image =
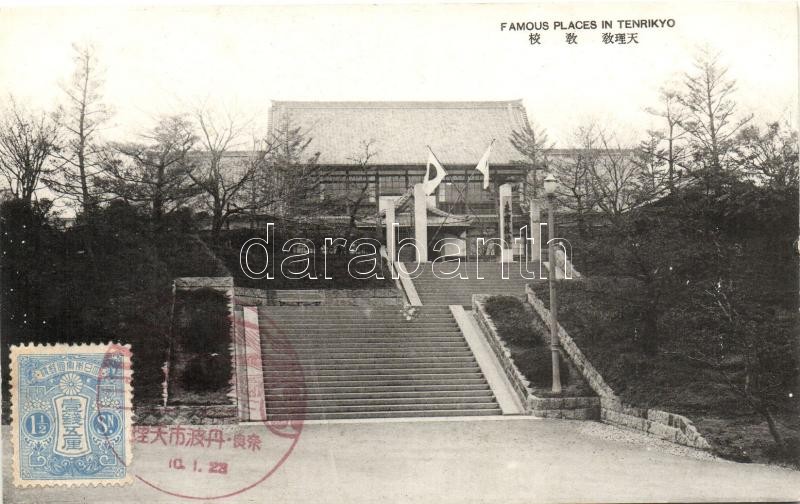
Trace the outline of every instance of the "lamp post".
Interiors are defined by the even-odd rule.
[[[557,280],[556,275],[557,265],[554,240],[555,236],[554,202],[555,194],[558,183],[552,173],[547,175],[544,181],[544,188],[547,200],[548,220],[548,255],[549,269],[548,276],[550,307],[550,320],[551,340],[550,345],[552,356],[552,392],[560,394],[562,389],[561,384],[559,363],[560,359],[559,351],[558,324],[557,316],[558,310],[557,287]]]

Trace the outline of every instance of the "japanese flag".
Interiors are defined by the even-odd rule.
[[[487,189],[489,185],[489,159],[494,139],[492,141],[479,161],[475,169],[483,174],[483,189]]]
[[[428,146],[429,154],[426,169],[426,174],[423,183],[423,188],[426,195],[431,195],[436,189],[442,180],[447,174],[447,173],[429,147]],[[431,179],[431,165],[433,165],[436,171],[436,175]]]

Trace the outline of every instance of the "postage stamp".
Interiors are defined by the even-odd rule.
[[[132,458],[130,438],[132,420],[130,346],[112,344],[86,344],[27,345],[11,347],[11,379],[13,466],[14,485],[22,487],[127,484],[133,480],[129,469]]]

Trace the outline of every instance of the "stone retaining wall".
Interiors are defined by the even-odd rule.
[[[167,406],[139,406],[134,410],[137,425],[198,425],[203,424],[207,425],[234,424],[238,423],[237,405]]]
[[[499,334],[495,325],[486,311],[484,304],[487,295],[473,295],[473,312],[486,340],[497,357],[508,379],[525,409],[526,413],[540,417],[549,418],[580,419],[578,420],[599,419],[600,398],[596,397],[542,398],[535,395],[529,382],[519,370],[514,362],[510,351]]]
[[[592,388],[600,397],[600,415],[603,422],[640,430],[661,439],[696,448],[709,449],[710,445],[700,434],[689,419],[683,416],[655,409],[638,408],[623,403],[583,353],[560,324],[558,331],[561,346]],[[526,285],[527,301],[542,320],[549,320],[549,311],[529,286]]]
[[[174,279],[174,283],[177,290],[192,290],[204,288],[209,288],[221,290],[226,290],[232,288],[234,284],[233,277],[179,277]]]
[[[402,306],[402,295],[398,290],[390,288],[366,289],[332,289],[310,290],[269,290],[241,287],[234,287],[234,295],[238,305],[263,306],[295,305],[362,306]]]

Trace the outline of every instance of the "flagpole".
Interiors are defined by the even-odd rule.
[[[463,201],[465,205],[465,210],[468,212],[467,215],[471,215],[477,218],[478,222],[482,225],[482,219],[476,214],[472,210],[464,194],[468,189],[468,185],[474,172],[469,172],[464,185],[464,190],[459,192],[459,197],[457,201],[450,203],[450,209],[440,225],[439,226],[431,241],[436,238],[452,212],[455,202]],[[429,145],[426,145],[429,151],[440,165],[443,166]],[[496,140],[493,137],[488,148],[490,150]],[[487,177],[488,175],[488,158],[487,160]]]
[[[438,158],[430,146],[426,144],[426,146],[431,154],[432,154],[434,158],[435,158],[439,165],[443,167],[444,166]]]
[[[440,224],[437,228],[436,232],[435,232],[433,237],[429,239],[429,243],[430,242],[437,237],[443,226],[446,222],[449,216],[450,212],[448,214]],[[444,166],[433,151],[431,147],[426,144],[426,146],[431,154],[439,165],[443,168]],[[429,174],[426,168],[426,177]],[[451,207],[452,210],[452,204]]]
[[[456,202],[450,203],[450,211],[448,211],[442,222],[437,229],[433,237],[430,241],[436,238],[444,225],[452,213],[453,205],[459,201],[464,201],[465,205],[468,209],[468,204],[464,197],[463,192],[459,192],[459,198]],[[472,174],[470,173],[467,178],[464,186],[465,190],[471,178]],[[471,212],[471,208],[469,211]]]

